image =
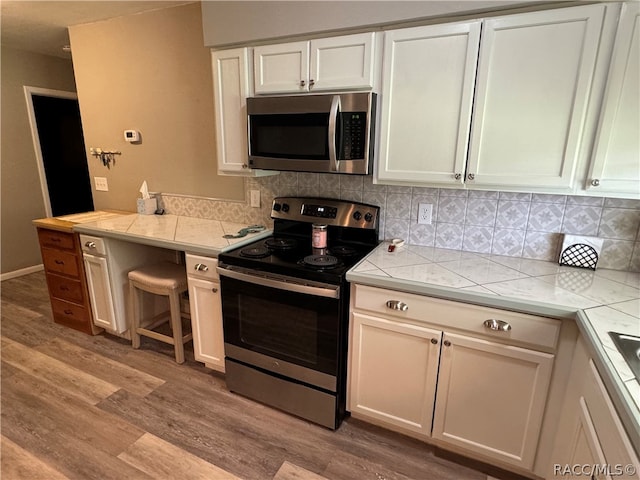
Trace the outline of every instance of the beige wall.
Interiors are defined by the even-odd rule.
[[[145,179],[152,191],[244,200],[243,179],[217,176],[211,64],[210,54],[203,42],[200,3],[186,5],[117,18],[91,24],[70,27],[70,38],[86,147],[97,147],[122,151],[114,166],[108,169],[98,160],[88,154],[90,176],[107,177],[109,192],[96,191],[92,184],[95,207],[134,210],[140,184]],[[123,136],[124,129],[135,129],[141,131],[142,143],[138,145],[126,143]]]
[[[30,221],[46,216],[44,203],[42,195],[36,159],[27,112],[27,107],[23,86],[32,86],[74,92],[75,88],[72,65],[68,60],[3,47],[1,51],[1,177],[1,270],[3,274],[42,263],[37,241],[36,231]]]

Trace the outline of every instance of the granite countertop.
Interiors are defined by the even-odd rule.
[[[553,262],[408,245],[398,248],[393,252],[388,252],[388,242],[384,242],[347,273],[347,279],[352,282],[533,314],[575,320],[593,355],[599,371],[623,421],[637,439],[640,435],[640,385],[608,335],[612,331],[640,336],[640,273],[600,269],[594,271],[559,265]]]
[[[228,234],[235,234],[248,225],[238,223],[174,215],[151,215],[127,214],[74,225],[72,230],[78,233],[110,238],[177,250],[216,257],[221,252],[253,241],[271,234],[270,230],[249,234],[244,237],[227,239],[222,236]]]

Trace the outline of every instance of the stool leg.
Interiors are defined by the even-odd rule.
[[[184,346],[182,336],[182,328],[179,293],[174,290],[169,294],[171,322],[174,344],[176,362],[180,364],[184,363],[185,359],[184,352]]]
[[[141,313],[140,309],[139,292],[137,288],[130,281],[130,301],[131,305],[132,319],[130,329],[131,338],[132,342],[132,347],[137,350],[140,346],[140,336],[137,331],[140,324],[140,317]]]

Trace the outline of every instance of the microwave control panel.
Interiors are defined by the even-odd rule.
[[[341,160],[360,159],[365,158],[366,130],[366,112],[344,112],[341,114],[342,128],[342,143],[339,158]]]

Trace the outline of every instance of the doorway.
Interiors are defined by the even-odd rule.
[[[24,86],[35,151],[37,159],[41,185],[47,216],[58,216],[81,212],[92,211],[94,207],[78,102],[75,93]]]

